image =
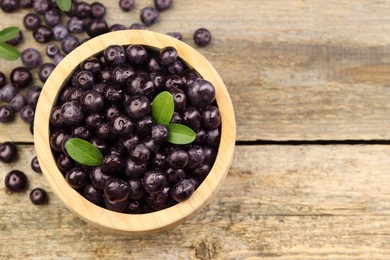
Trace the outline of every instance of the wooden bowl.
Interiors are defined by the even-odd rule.
[[[108,33],[92,39],[81,45],[65,57],[57,66],[48,79],[43,88],[37,105],[34,124],[34,139],[36,152],[44,175],[53,191],[65,204],[67,208],[80,218],[93,225],[108,231],[127,234],[144,234],[169,228],[192,216],[204,206],[216,192],[225,178],[231,164],[235,145],[235,119],[232,104],[226,87],[215,69],[203,56],[188,45],[169,36],[144,30],[128,30]],[[220,109],[222,118],[220,143],[216,160],[209,174],[189,199],[166,209],[151,213],[143,214],[129,214],[119,213],[102,208],[88,201],[69,185],[58,168],[50,147],[49,136],[49,118],[51,110],[56,102],[60,89],[83,60],[102,51],[108,46],[113,44],[120,45],[139,44],[160,49],[167,46],[172,46],[176,48],[180,57],[191,67],[195,69],[203,78],[208,80],[215,86],[217,103]]]

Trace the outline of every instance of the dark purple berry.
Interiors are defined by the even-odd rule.
[[[53,58],[54,58],[54,56],[60,52],[60,51],[59,47],[55,44],[48,44],[46,48],[46,53],[48,57]]]
[[[140,23],[134,23],[130,25],[129,29],[138,30],[143,30],[145,29],[145,25],[144,25]]]
[[[64,122],[66,124],[70,126],[80,125],[83,121],[84,119],[84,115],[82,111],[82,108],[80,103],[76,101],[70,101],[65,103],[64,103],[61,108],[61,115]]]
[[[161,143],[165,142],[168,138],[169,134],[169,132],[168,128],[164,125],[154,125],[152,129],[151,136],[152,140],[157,143]]]
[[[127,29],[126,26],[125,26],[121,24],[114,24],[110,26],[109,29],[110,32],[122,30],[126,30]]]
[[[210,31],[204,28],[199,28],[201,29],[198,29],[194,32],[193,39],[196,44],[201,47],[207,46],[211,41],[212,37]]]
[[[187,86],[189,86],[193,84],[197,79],[201,79],[201,77],[195,70],[191,69],[187,69],[183,71],[180,76],[181,76],[183,83]]]
[[[196,167],[192,170],[192,176],[193,176],[197,179],[201,181],[202,181],[206,178],[209,173],[211,169],[211,166],[208,164],[202,164]]]
[[[10,122],[14,119],[15,113],[13,109],[10,105],[0,105],[0,122],[4,123],[9,122]]]
[[[41,25],[33,32],[33,36],[36,41],[40,43],[46,43],[50,41],[53,36],[53,32],[47,26]]]
[[[208,106],[203,112],[203,118],[202,123],[205,128],[210,130],[218,128],[221,123],[221,116],[220,112],[218,108],[214,106]]]
[[[147,116],[143,118],[142,119],[137,121],[136,124],[136,133],[141,136],[146,136],[150,135],[153,125],[154,124],[152,119],[151,116]]]
[[[107,196],[103,196],[104,198],[104,206],[109,210],[117,212],[123,212],[127,209],[130,202],[128,200],[120,201],[121,202],[111,201]]]
[[[175,75],[170,75],[166,77],[165,77],[163,82],[163,86],[169,91],[170,91],[176,88],[180,88],[183,84],[183,82],[181,78],[179,76]]]
[[[131,95],[135,96],[136,95],[141,95],[145,96],[150,97],[154,94],[155,89],[153,81],[149,78],[147,74],[143,73],[139,73],[133,75],[129,77],[126,84],[127,86],[127,92]]]
[[[167,67],[169,73],[175,75],[180,74],[182,73],[184,69],[183,64],[179,61],[177,60],[175,61]]]
[[[125,98],[124,94],[123,96],[123,91],[120,85],[115,84],[111,84],[107,86],[105,90],[106,91],[105,96],[105,101],[112,104],[122,104]]]
[[[195,189],[194,183],[187,179],[183,179],[175,185],[172,189],[172,198],[178,202],[181,202],[187,200],[193,193]]]
[[[55,68],[56,66],[54,64],[50,63],[43,63],[39,68],[38,75],[40,80],[44,83],[45,83],[52,72]]]
[[[174,169],[181,169],[186,167],[189,161],[189,157],[188,153],[184,150],[178,147],[177,147],[173,149],[173,151],[168,155],[167,160],[167,162],[170,167]]]
[[[62,60],[65,56],[64,54],[60,53],[59,53],[55,55],[53,61],[55,65],[58,65]]]
[[[168,35],[179,40],[182,40],[183,38],[182,34],[179,32],[170,32],[166,34]]]
[[[194,107],[190,106],[191,107],[187,107],[183,114],[183,123],[188,126],[195,131],[196,131],[200,128],[202,121],[201,122],[202,118],[200,111]]]
[[[20,109],[20,116],[23,121],[27,123],[32,123],[34,119],[35,113],[34,107],[27,105]]]
[[[79,138],[86,140],[90,138],[91,137],[91,133],[90,132],[86,127],[82,126],[79,126],[75,128],[72,131],[72,135],[73,135]]]
[[[99,62],[97,58],[93,57],[90,57],[82,62],[80,66],[81,69],[89,71],[93,73],[98,73],[100,71],[101,67]]]
[[[205,144],[211,147],[217,147],[219,145],[220,137],[220,132],[219,128],[217,128],[213,130],[209,130],[206,135],[206,137]]]
[[[34,0],[33,3],[33,8],[36,13],[43,15],[51,8],[51,4],[49,0]]]
[[[112,153],[111,154],[105,155],[103,158],[100,166],[101,168],[104,172],[112,175],[113,174],[121,172],[125,167],[125,165],[124,161],[119,155]]]
[[[163,172],[158,169],[154,169],[147,172],[146,172],[143,185],[147,193],[153,193],[161,191],[167,184],[167,179]]]
[[[26,103],[34,108],[36,107],[40,94],[42,90],[42,88],[38,86],[34,86],[30,88],[29,88],[26,94]]]
[[[55,40],[59,40],[60,41],[64,39],[69,33],[67,27],[64,25],[61,24],[54,26],[52,29],[53,36]]]
[[[6,175],[5,180],[5,185],[8,190],[12,192],[20,192],[25,190],[27,186],[27,179],[26,175],[22,172],[18,170],[12,170]]]
[[[138,96],[134,96],[130,97],[128,101],[126,101],[125,106],[126,113],[130,116],[129,117],[137,120],[142,118],[149,114],[151,110],[151,105],[149,99],[147,98],[148,97],[136,95]]]
[[[40,188],[36,188],[30,191],[29,197],[31,201],[34,205],[42,205],[46,203],[47,201],[47,195],[46,191]]]
[[[93,19],[87,24],[86,29],[88,36],[92,38],[97,36],[108,32],[108,27],[107,22],[103,19]]]
[[[125,63],[126,59],[125,49],[122,46],[118,45],[111,45],[106,48],[103,53],[106,65],[111,66],[116,66]]]
[[[19,5],[20,8],[32,8],[33,6],[33,0],[20,0]]]
[[[147,163],[137,164],[130,158],[128,158],[126,162],[125,169],[125,175],[131,179],[138,179],[143,177],[147,169]]]
[[[13,162],[17,159],[18,155],[18,151],[16,146],[14,143],[10,142],[5,142],[1,144],[0,145],[0,161],[5,163],[9,163]]]
[[[111,128],[111,132],[114,136],[123,137],[128,137],[132,134],[134,127],[134,123],[127,117],[123,115],[119,115],[111,120],[111,125],[110,123]]]
[[[136,180],[132,179],[134,180],[129,180],[128,185],[129,183],[129,199],[133,200],[137,200],[141,199],[144,195],[145,191],[143,186],[140,180]]]
[[[96,189],[93,185],[89,184],[84,188],[83,193],[83,195],[86,199],[95,204],[100,206],[101,205],[103,204],[103,192]]]
[[[36,156],[32,159],[30,166],[31,165],[32,170],[38,173],[42,173],[42,171],[40,165]]]
[[[118,202],[122,202],[128,199],[130,191],[130,187],[128,183],[118,178],[109,178],[105,183],[104,191],[104,195],[111,201]]]
[[[183,120],[181,116],[178,112],[174,112],[172,118],[170,122],[171,123],[181,124]]]
[[[173,0],[154,0],[154,4],[157,10],[162,11],[166,10],[170,8],[171,8],[172,4],[173,4]]]
[[[88,113],[88,114],[93,113],[99,112],[103,108],[104,104],[104,98],[102,94],[94,90],[89,90],[85,92],[84,92],[80,99],[81,105],[84,111]]]
[[[162,65],[166,66],[174,63],[177,59],[177,52],[175,48],[170,46],[169,46],[162,49],[161,48],[160,55],[160,61]]]
[[[16,111],[21,111],[19,110],[26,105],[24,96],[20,94],[16,94],[11,100],[10,103],[11,107]]]
[[[22,31],[19,31],[19,32],[15,37],[11,39],[6,41],[6,43],[11,45],[16,46],[20,44],[23,40],[24,39]]]
[[[97,189],[102,190],[104,189],[105,185],[105,183],[107,180],[112,178],[112,176],[108,175],[105,173],[104,173],[100,167],[94,167],[90,172],[90,177],[92,185]]]
[[[88,173],[84,170],[80,168],[73,168],[73,169],[68,171],[66,174],[66,180],[71,187],[75,189],[81,189],[87,185],[89,181],[89,177]]]
[[[0,101],[10,102],[17,94],[17,88],[11,84],[6,84],[5,86],[0,89]]]
[[[130,155],[133,161],[137,164],[142,164],[148,161],[150,157],[150,152],[148,148],[143,144],[136,144],[131,151]]]
[[[143,46],[139,45],[131,45],[126,48],[126,56],[130,63],[139,64],[145,64],[148,62],[149,56],[147,52]]]
[[[176,169],[168,168],[165,173],[167,177],[168,182],[173,185],[177,183],[183,179],[187,177],[185,170],[181,169]]]
[[[164,187],[161,191],[154,193],[147,193],[145,196],[145,201],[149,207],[150,207],[155,210],[161,210],[168,207],[173,204],[172,203],[172,202],[170,194],[170,187]]]
[[[91,13],[91,8],[90,4],[89,4],[85,2],[79,2],[77,5],[77,7],[75,15],[80,19],[84,19],[90,17]]]
[[[91,89],[95,81],[95,79],[93,73],[89,71],[82,70],[77,73],[75,77],[75,86],[85,91]]]
[[[112,77],[113,81],[121,85],[123,85],[126,83],[130,76],[134,75],[135,73],[134,69],[128,64],[124,64],[117,66],[113,69],[112,73]]]
[[[108,106],[105,110],[104,115],[108,120],[110,120],[120,115],[120,110],[118,106],[114,105],[112,105]]]
[[[59,24],[60,24],[61,20],[61,12],[57,9],[50,9],[49,11],[45,12],[44,16],[44,20],[47,26],[48,25],[49,27],[53,27]]]
[[[174,110],[180,112],[184,111],[186,109],[187,105],[187,97],[186,95],[181,89],[177,88],[174,88],[170,89],[170,94],[171,92],[174,102]]]
[[[210,105],[214,102],[215,98],[215,89],[213,85],[208,81],[203,79],[198,79],[192,84],[187,88],[187,95],[189,100],[191,104],[197,107],[204,108]]]
[[[69,53],[80,45],[79,39],[76,36],[72,35],[67,35],[62,39],[61,46],[62,51],[67,54]]]
[[[144,7],[141,11],[140,17],[141,21],[147,26],[150,26],[156,23],[159,19],[159,13],[157,9],[153,7]]]
[[[19,8],[19,0],[1,0],[0,2],[0,6],[1,10],[2,10],[7,13],[11,13],[17,11]]]
[[[31,73],[28,68],[22,67],[18,67],[13,69],[10,75],[10,80],[12,84],[13,85],[18,88],[24,88],[28,86],[32,81],[32,77]]]
[[[197,167],[202,164],[205,158],[205,156],[202,147],[198,145],[194,145],[188,149],[189,161],[187,167],[189,169],[193,169]]]
[[[91,17],[94,18],[102,18],[104,17],[106,13],[106,9],[104,5],[98,2],[93,2],[95,3],[92,3],[90,7],[91,7]]]
[[[76,166],[74,162],[70,157],[63,153],[61,153],[57,158],[56,162],[58,167],[61,172],[66,172]]]
[[[75,87],[70,87],[68,92],[67,93],[65,97],[65,101],[79,101],[81,97],[84,92],[82,89]]]
[[[33,31],[37,30],[38,28],[41,24],[41,18],[36,14],[32,13],[28,13],[28,14],[24,16],[23,21],[23,23],[26,29]]]
[[[69,19],[67,23],[67,28],[69,32],[74,33],[80,33],[85,31],[85,24],[84,20],[80,19],[77,18],[77,17],[73,17]]]
[[[34,68],[40,65],[42,58],[41,60],[41,55],[39,51],[34,48],[29,48],[24,50],[23,50],[20,57],[22,62],[24,66],[30,69]]]
[[[93,131],[97,130],[96,129],[104,120],[103,116],[98,113],[94,113],[89,115],[88,115],[85,120],[85,125],[89,130]]]
[[[124,11],[127,12],[132,11],[130,10],[134,9],[135,5],[135,1],[133,0],[120,0],[119,3],[120,8]]]

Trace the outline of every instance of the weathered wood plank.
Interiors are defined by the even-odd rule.
[[[341,3],[335,0],[302,2],[292,1],[235,1],[219,0],[217,1],[197,1],[177,2],[172,10],[161,13],[161,22],[149,29],[161,32],[180,30],[184,36],[184,41],[193,46],[192,34],[195,29],[203,26],[209,28],[213,34],[213,43],[207,48],[199,49],[217,68],[229,89],[235,107],[238,125],[237,140],[253,140],[264,139],[268,140],[337,139],[390,139],[388,110],[390,67],[390,35],[386,33],[390,28],[389,18],[390,2],[360,0]],[[110,24],[117,22],[128,25],[139,20],[139,9],[152,2],[137,0],[137,9],[129,13],[122,13],[117,5],[107,0],[102,0],[109,7],[107,17]],[[0,27],[11,25],[22,25],[21,20],[26,11],[22,11],[11,15],[0,12]],[[31,141],[32,139],[24,124],[16,123],[19,133],[15,138],[19,141]],[[9,63],[0,60],[0,70],[9,73],[12,66],[21,65],[20,61]],[[26,32],[26,42],[20,47],[36,46],[30,33]],[[0,132],[9,137],[15,132],[14,128],[0,126]]]
[[[168,232],[148,236],[132,237],[104,234],[88,226],[68,212],[50,190],[42,176],[31,171],[28,164],[34,155],[33,146],[20,146],[20,160],[14,165],[0,165],[0,258],[22,258],[26,257],[53,258],[95,258],[174,259],[254,259],[265,257],[276,259],[350,259],[385,259],[390,257],[390,251],[389,192],[390,179],[388,175],[390,167],[386,162],[390,154],[390,147],[386,146],[238,146],[232,168],[220,191],[210,204],[192,219]],[[25,171],[30,181],[27,193],[7,195],[5,191],[4,180],[6,172],[14,168]],[[46,188],[51,196],[49,205],[38,207],[29,202],[28,191],[37,186]]]

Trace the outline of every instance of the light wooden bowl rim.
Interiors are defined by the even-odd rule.
[[[85,221],[102,229],[119,233],[130,234],[142,234],[162,230],[173,226],[190,217],[203,207],[217,191],[227,174],[232,161],[235,143],[235,120],[233,107],[225,85],[215,69],[200,53],[188,45],[167,35],[144,30],[127,30],[108,33],[92,39],[81,45],[65,57],[56,67],[44,85],[37,105],[34,124],[34,139],[36,152],[44,175],[53,191],[64,203],[69,210]],[[198,72],[201,76],[211,82],[216,87],[216,99],[222,115],[221,140],[216,160],[208,176],[189,199],[169,208],[156,212],[138,215],[113,212],[95,205],[90,202],[69,186],[57,166],[51,151],[49,139],[49,118],[51,110],[57,98],[60,89],[77,66],[85,59],[100,52],[109,46],[114,44],[121,45],[138,44],[155,47],[160,49],[167,46],[172,46],[176,48],[179,56]]]

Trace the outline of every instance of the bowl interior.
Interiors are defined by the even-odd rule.
[[[52,189],[65,204],[68,209],[87,222],[95,226],[111,231],[128,234],[147,233],[164,229],[183,221],[202,208],[217,190],[227,174],[232,160],[235,142],[235,121],[233,107],[227,90],[221,78],[211,64],[198,52],[188,45],[167,35],[143,30],[128,30],[108,33],[92,39],[83,44],[70,53],[59,63],[46,82],[40,96],[36,110],[34,129],[34,139],[36,152],[44,175]],[[55,160],[51,151],[49,139],[50,134],[49,119],[51,110],[56,101],[61,88],[68,80],[70,76],[83,60],[102,51],[107,47],[114,44],[120,45],[139,44],[159,49],[169,46],[177,48],[179,57],[202,76],[213,84],[216,90],[216,100],[221,113],[222,121],[221,126],[221,138],[215,163],[207,177],[189,199],[166,209],[141,215],[118,213],[102,208],[90,202],[68,185],[64,177],[57,167]]]

